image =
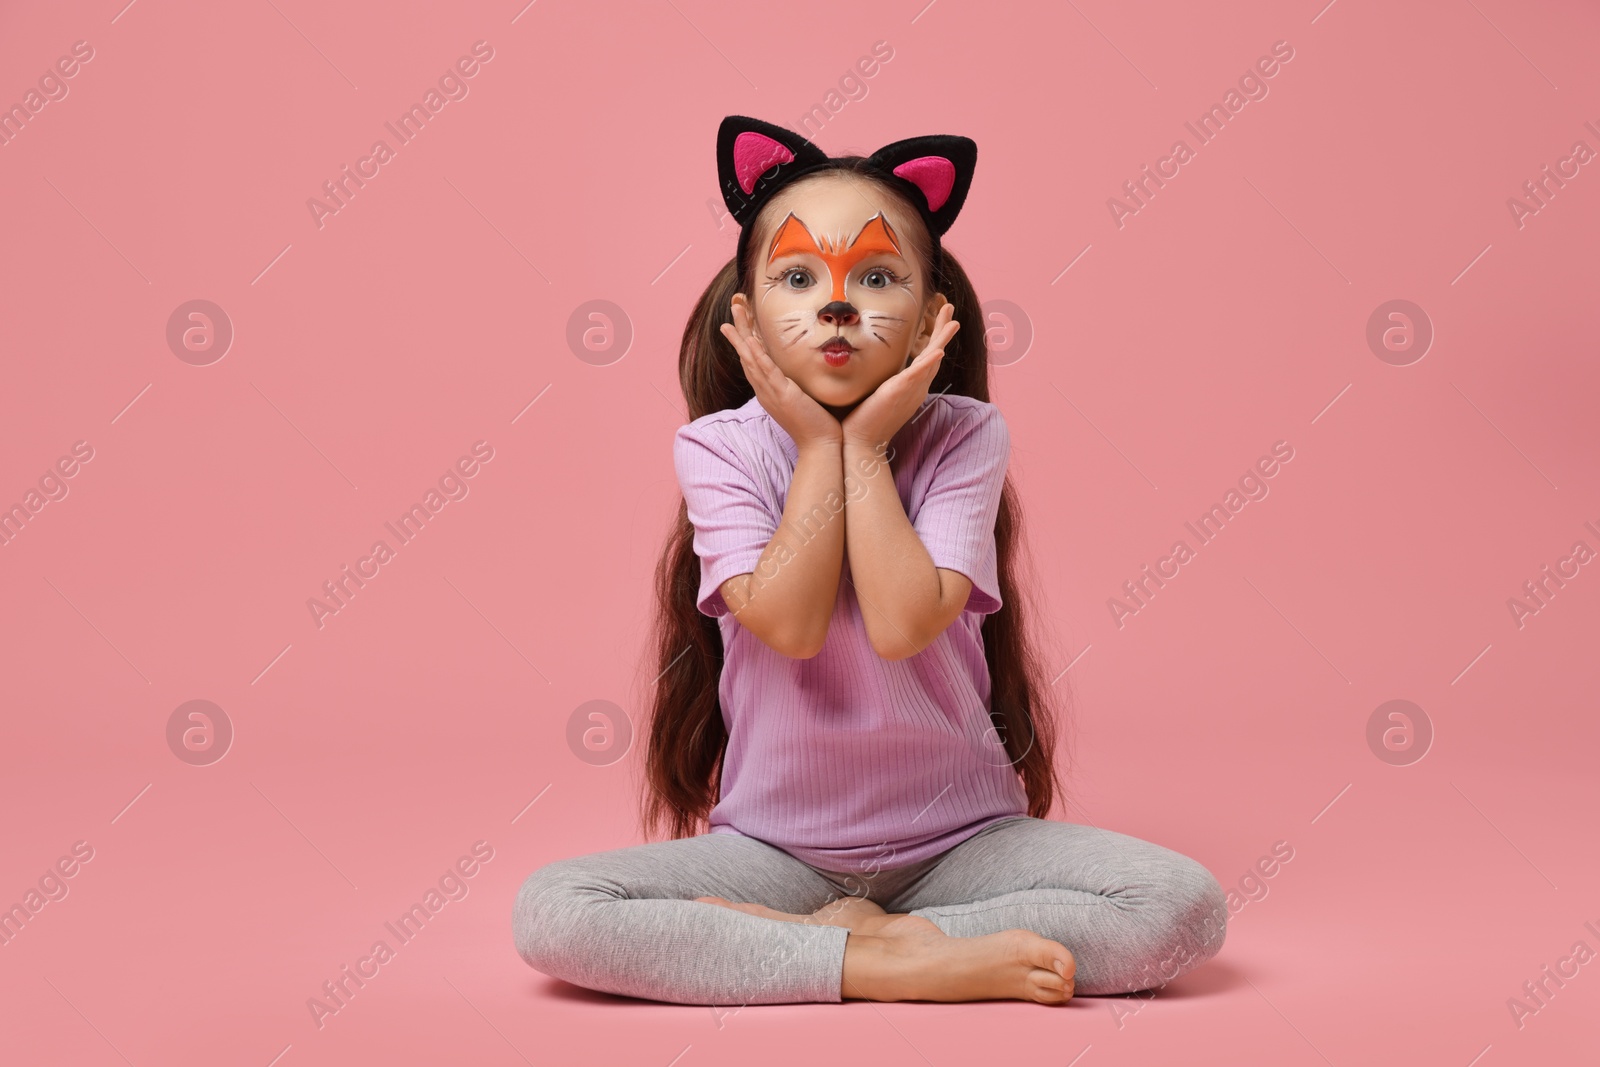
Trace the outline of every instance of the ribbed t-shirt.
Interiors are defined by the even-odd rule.
[[[904,511],[936,566],[959,571],[974,583],[963,613],[918,655],[886,661],[872,649],[850,575],[848,545],[826,640],[817,656],[798,660],[775,651],[738,623],[718,588],[731,576],[753,572],[779,524],[798,457],[797,444],[753,397],[739,408],[716,411],[679,428],[674,438],[674,460],[701,565],[697,608],[718,620],[725,656],[718,692],[728,737],[718,801],[709,815],[709,832],[737,833],[764,841],[826,871],[892,870],[944,852],[995,821],[1027,813],[1026,793],[988,716],[990,684],[981,631],[983,615],[1001,609],[994,528],[1010,450],[1009,430],[997,406],[962,395],[931,395],[891,441],[887,458]],[[845,522],[845,495],[837,497],[831,521]]]

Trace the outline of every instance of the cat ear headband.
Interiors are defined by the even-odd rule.
[[[785,128],[740,114],[724,117],[717,135],[718,180],[728,210],[741,227],[736,260],[741,291],[745,285],[747,248],[754,222],[764,204],[779,190],[810,172],[836,167],[838,163],[809,141]],[[970,188],[976,157],[976,142],[958,135],[926,135],[892,142],[868,157],[868,167],[905,195],[917,207],[932,238],[932,264],[937,278],[942,256],[940,239],[956,219]]]

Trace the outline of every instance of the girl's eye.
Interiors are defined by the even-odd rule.
[[[883,267],[876,267],[869,270],[861,279],[868,288],[877,289],[885,288],[900,281],[900,277],[892,271]],[[883,279],[880,284],[871,281],[875,276]]]
[[[809,280],[811,276],[806,269],[796,267],[784,272],[782,279],[787,285],[797,275]],[[802,284],[798,286],[791,285],[788,286],[793,289],[801,289],[810,288],[809,284]]]

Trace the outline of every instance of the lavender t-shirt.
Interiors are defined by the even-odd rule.
[[[1001,608],[994,529],[1010,448],[1008,428],[997,407],[963,395],[932,395],[891,441],[888,460],[905,513],[936,566],[957,570],[974,583],[964,610],[946,630],[914,657],[885,661],[870,646],[846,555],[826,641],[818,655],[807,660],[782,656],[738,623],[719,592],[722,581],[753,571],[780,521],[799,452],[794,440],[753,398],[737,409],[719,410],[679,428],[674,439],[674,461],[702,567],[697,607],[719,621],[725,659],[718,692],[728,736],[719,800],[710,813],[710,832],[736,832],[769,843],[814,866],[833,871],[893,870],[945,851],[996,820],[1028,813],[1026,793],[988,717],[990,685],[981,631],[982,616]],[[846,521],[843,509],[829,521]]]

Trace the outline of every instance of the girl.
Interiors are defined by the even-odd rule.
[[[525,961],[547,974],[597,990],[684,1004],[1016,999],[1059,1005],[1075,995],[1133,992],[1164,984],[1216,954],[1228,914],[1221,887],[1199,862],[1128,835],[1046,819],[1057,789],[1053,722],[1013,576],[1021,519],[1006,473],[1010,434],[988,391],[986,352],[978,298],[962,267],[940,244],[969,190],[977,147],[966,137],[926,136],[891,143],[870,157],[829,157],[791,130],[733,115],[719,128],[717,165],[726,203],[741,229],[737,252],[699,299],[682,340],[679,375],[692,419],[673,440],[684,505],[658,574],[657,681],[647,755],[646,836],[666,824],[672,839],[551,862],[527,878],[514,905],[514,942]]]

